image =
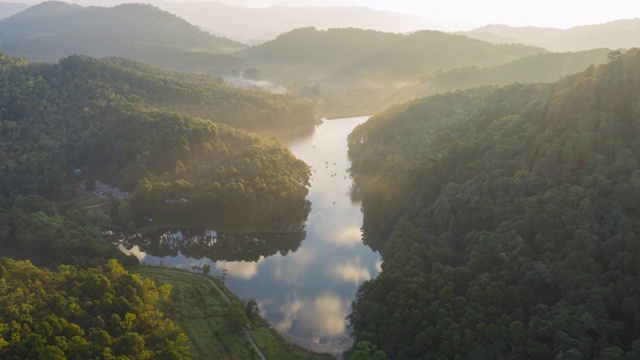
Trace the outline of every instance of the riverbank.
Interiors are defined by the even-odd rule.
[[[243,332],[237,328],[232,308],[239,306],[244,310],[246,305],[217,278],[194,273],[185,270],[150,266],[141,266],[131,271],[151,280],[159,286],[168,283],[172,288],[170,297],[174,304],[164,312],[183,330],[190,340],[193,359],[229,358],[261,359]],[[266,358],[271,359],[297,360],[301,359],[324,360],[334,359],[331,355],[314,353],[287,342],[270,327],[267,321],[259,316],[254,316],[251,324],[251,336]],[[216,285],[224,294],[219,293]]]
[[[177,229],[191,230],[200,229],[207,229],[214,230],[219,233],[234,234],[240,235],[261,233],[274,234],[292,234],[300,231],[304,228],[292,229],[286,229],[269,227],[271,228],[249,227],[238,228],[230,227],[208,227],[198,226],[191,223],[190,224],[173,222],[148,222],[136,227],[135,231],[131,231],[135,233],[157,231],[173,231]],[[121,231],[124,229],[111,229],[115,231]]]

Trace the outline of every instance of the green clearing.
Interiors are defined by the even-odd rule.
[[[94,194],[92,194],[89,198],[83,199],[78,200],[79,203],[81,207],[85,208],[94,206],[106,203],[108,202],[108,199],[100,197]]]
[[[331,355],[314,353],[296,346],[283,339],[274,329],[266,327],[255,327],[252,332],[252,336],[260,348],[267,359],[297,360],[298,359],[311,359],[316,360],[335,359]]]
[[[212,277],[207,277],[181,270],[146,266],[140,266],[135,272],[154,281],[159,286],[168,283],[172,286],[170,298],[174,304],[162,310],[179,326],[191,340],[192,359],[259,359],[245,335],[235,327],[230,306],[208,280],[214,281],[225,292],[232,302],[240,302],[237,296],[227,289],[221,281]],[[267,359],[307,359],[316,360],[333,359],[331,355],[314,353],[289,343],[278,335],[275,331],[268,327],[268,323],[263,319],[256,317],[252,323],[253,328],[252,335],[257,344],[261,347]]]
[[[231,319],[230,307],[217,291],[205,278],[184,272],[160,268],[142,266],[135,272],[154,281],[159,286],[167,283],[171,285],[171,299],[176,306],[162,310],[183,330],[190,340],[192,359],[260,359],[243,333],[235,328]]]

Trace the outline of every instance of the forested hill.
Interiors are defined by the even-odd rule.
[[[16,261],[6,258],[0,258],[0,358],[5,359],[172,359],[178,360],[190,359],[189,340],[173,322],[160,312],[159,308],[170,310],[175,307],[169,297],[171,288],[169,284],[158,287],[151,281],[126,272],[114,259],[101,268],[79,269],[73,266],[63,265],[54,270],[39,269],[27,261]]]
[[[361,349],[377,347],[394,359],[435,358],[526,358],[531,359],[640,358],[640,256],[638,199],[640,144],[640,51],[634,49],[621,56],[613,56],[609,63],[563,79],[551,85],[513,85],[499,88],[487,87],[429,97],[390,109],[357,128],[349,137],[353,177],[363,192],[364,238],[370,245],[383,249],[383,269],[377,278],[361,285],[349,317]]]
[[[34,259],[43,264],[74,256],[85,257],[101,245],[88,246],[84,239],[100,236],[93,226],[135,228],[147,216],[156,217],[168,226],[213,227],[244,227],[267,230],[277,223],[280,231],[285,225],[298,232],[310,209],[305,197],[308,191],[309,169],[280,143],[204,119],[158,109],[144,100],[154,95],[159,102],[165,97],[189,97],[170,78],[136,77],[106,65],[108,61],[79,57],[68,58],[57,64],[30,64],[23,60],[2,55],[0,59],[0,168],[0,237],[2,255]],[[58,208],[36,196],[52,200],[68,200],[74,197],[74,187],[86,181],[90,184],[97,179],[130,192],[135,187],[132,200],[113,204],[109,211],[93,217],[68,207]],[[252,104],[253,96],[221,91],[210,96],[224,97],[226,102],[255,109],[254,118],[269,117],[269,107]],[[123,78],[133,81],[144,79],[148,84],[128,85]],[[166,200],[177,201],[176,206],[167,205]],[[282,106],[272,97],[272,106]],[[66,263],[91,261],[77,259]],[[163,89],[172,89],[170,93],[162,93]],[[78,222],[76,229],[69,225]]]
[[[560,53],[544,53],[520,58],[505,64],[489,67],[472,66],[444,71],[440,71],[420,76],[402,86],[387,99],[379,104],[381,109],[413,99],[445,92],[472,88],[484,85],[505,85],[517,83],[555,82],[563,76],[574,74],[582,71],[591,65],[599,65],[607,62],[610,49],[596,49],[587,51]]]
[[[376,78],[382,76],[401,79],[405,76],[415,76],[429,71],[442,70],[471,65],[486,66],[509,62],[520,57],[546,52],[543,49],[521,45],[496,45],[463,36],[451,35],[436,31],[421,31],[406,35],[350,28],[321,31],[314,28],[301,28],[281,35],[272,41],[237,52],[237,55],[263,68],[276,76],[288,78],[298,78],[302,75],[310,79],[319,80],[329,77],[346,77],[351,80],[364,74]]]
[[[399,88],[419,77],[443,71],[470,66],[483,67],[495,66],[528,56],[545,53],[544,49],[521,45],[496,45],[463,36],[434,31],[421,31],[406,35],[350,28],[321,31],[314,28],[302,28],[281,35],[272,41],[234,53],[262,71],[262,75],[266,78],[291,84],[289,91],[313,99],[322,115],[339,116],[369,113],[380,110],[385,100]]]
[[[56,61],[69,55],[80,54],[99,57],[110,56],[120,56],[132,58],[172,69],[226,74],[234,70],[242,71],[243,67],[242,61],[230,55],[223,55],[247,47],[243,44],[221,37],[217,37],[203,31],[197,27],[178,17],[150,5],[140,4],[124,4],[109,8],[101,7],[84,7],[56,1],[50,1],[33,6],[22,12],[0,21],[0,50],[8,54],[25,58],[31,61]]]
[[[297,100],[287,95],[271,93],[263,90],[244,89],[228,85],[219,77],[167,71],[130,60],[119,58],[98,59],[82,56],[71,56],[50,67],[52,74],[56,73],[60,76],[73,76],[75,80],[72,84],[60,85],[78,87],[87,91],[98,87],[107,88],[132,101],[141,101],[147,105],[168,111],[187,114],[230,125],[234,127],[264,133],[276,133],[290,130],[297,127],[313,126],[315,119],[310,102],[303,100]]]

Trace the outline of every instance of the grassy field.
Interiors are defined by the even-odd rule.
[[[172,271],[167,269],[151,267],[141,267],[136,271],[142,276],[152,279],[158,286],[167,283],[172,285],[171,298],[175,304],[175,310],[167,313],[182,329],[191,341],[192,359],[260,359],[243,333],[233,327],[229,312],[229,306],[214,287],[203,278],[192,274]]]
[[[108,202],[108,199],[100,197],[94,194],[91,194],[91,196],[85,199],[78,200],[80,204],[81,207],[85,208],[90,207]]]
[[[267,359],[274,359],[291,360],[304,359],[323,360],[334,359],[334,357],[330,355],[313,353],[287,342],[272,328],[264,327],[257,327],[252,331],[252,336],[260,348]]]
[[[172,286],[171,297],[175,305],[175,309],[167,309],[166,314],[179,325],[191,341],[192,359],[259,359],[253,348],[242,332],[234,328],[230,312],[230,306],[210,283],[208,279],[214,280],[233,301],[239,301],[235,295],[225,288],[222,282],[211,277],[205,277],[185,271],[179,271],[165,268],[142,266],[134,270],[143,277],[150,278],[159,286],[168,282]],[[263,319],[256,319],[252,324],[253,328],[252,335],[267,359],[274,359],[295,360],[302,359],[321,360],[334,359],[329,355],[312,353],[287,342],[271,329]]]

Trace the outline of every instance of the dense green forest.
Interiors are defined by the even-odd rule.
[[[112,225],[111,219],[103,214],[93,213],[86,211],[75,202],[55,203],[37,195],[14,194],[9,198],[0,195],[0,255],[20,259],[28,259],[33,263],[39,266],[54,266],[65,264],[83,267],[96,266],[106,263],[110,259],[117,259],[126,265],[137,265],[138,259],[132,256],[126,256],[112,245],[103,241],[101,236],[100,229]]]
[[[640,359],[640,229],[638,160],[640,156],[640,51],[633,49],[622,55],[614,52],[609,63],[547,85],[512,85],[504,87],[486,87],[423,98],[385,111],[357,128],[349,137],[352,176],[363,192],[364,240],[371,246],[382,251],[384,262],[378,278],[365,282],[359,289],[349,317],[357,347],[356,354],[382,352],[394,359],[498,359],[502,358],[559,359]]]
[[[28,261],[18,261],[0,257],[0,357],[6,359],[189,359],[189,340],[174,323],[157,310],[156,306],[170,307],[171,285],[157,286],[151,281],[128,273],[115,259],[100,267],[83,270],[72,266],[63,265],[51,270],[37,268]]]
[[[112,7],[85,7],[58,1],[49,1],[31,7],[19,13],[0,21],[0,50],[11,55],[25,58],[31,61],[43,61],[54,62],[69,55],[80,54],[98,57],[111,56],[121,56],[176,70],[202,72],[230,76],[234,71],[240,72],[246,69],[244,62],[229,53],[246,47],[246,45],[225,38],[212,35],[176,16],[148,4],[123,4]]]
[[[279,121],[277,111],[288,112],[288,98],[261,92],[245,91],[214,83],[211,79],[166,73],[124,60],[98,60],[85,57],[71,57],[54,64],[30,64],[23,60],[2,55],[0,59],[0,161],[0,197],[4,253],[14,256],[31,258],[41,251],[43,258],[38,264],[77,255],[83,258],[72,262],[82,264],[90,261],[91,251],[81,250],[87,246],[83,239],[100,239],[97,228],[120,227],[132,229],[144,222],[143,216],[153,217],[166,226],[248,227],[257,230],[299,231],[309,211],[309,204],[305,199],[308,190],[309,168],[276,140],[263,140],[255,135],[204,119],[158,109],[152,105],[164,103],[164,108],[203,104],[193,112],[213,109],[227,122],[250,126],[245,121],[254,121],[253,126],[269,126],[262,121]],[[43,199],[61,201],[74,199],[74,188],[85,181],[91,187],[97,179],[132,193],[132,199],[119,202],[114,199],[104,211],[88,215],[70,205],[54,205]],[[241,119],[235,109],[249,108]],[[41,227],[27,225],[37,221]]]

